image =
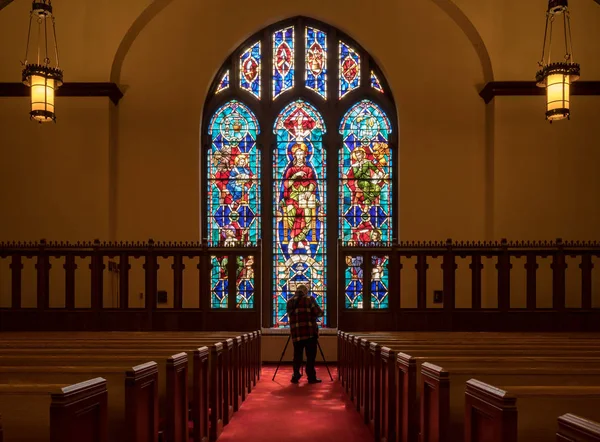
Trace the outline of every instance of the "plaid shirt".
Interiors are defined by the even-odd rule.
[[[294,342],[308,339],[312,337],[317,337],[318,333],[317,318],[323,315],[322,311],[315,300],[312,296],[303,296],[299,297],[295,296],[287,301],[287,310],[292,338]]]

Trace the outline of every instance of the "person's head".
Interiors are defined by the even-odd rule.
[[[361,161],[365,158],[366,154],[364,149],[361,147],[357,147],[352,153],[352,154],[357,161]]]
[[[235,164],[236,166],[245,167],[247,163],[247,157],[245,154],[241,154],[237,156],[235,160]]]
[[[304,164],[306,156],[308,149],[306,145],[302,143],[296,143],[292,148],[292,153],[294,156],[296,162],[299,163]]]
[[[296,296],[304,296],[308,295],[308,288],[304,285],[300,285],[296,287]]]

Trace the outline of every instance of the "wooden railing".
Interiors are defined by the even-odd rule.
[[[239,245],[224,247],[206,242],[118,242],[59,243],[43,241],[27,243],[0,243],[0,330],[253,330],[265,325],[271,315],[272,297],[270,275],[263,275],[261,246]],[[384,330],[575,331],[600,330],[600,293],[593,289],[595,280],[600,278],[600,266],[593,265],[600,256],[600,242],[575,242],[558,240],[547,242],[465,242],[441,241],[376,244],[339,243],[337,310],[330,310],[329,324],[348,330]],[[226,308],[211,309],[211,257],[228,256],[229,302]],[[254,306],[248,309],[236,308],[237,258],[254,256]],[[362,304],[357,308],[345,308],[348,261],[357,258],[361,260]],[[385,273],[387,300],[382,310],[371,304],[371,286]],[[385,264],[375,264],[380,257],[385,257]],[[328,299],[336,298],[336,293],[328,293]]]
[[[151,239],[147,242],[58,242],[0,243],[0,283],[11,292],[0,305],[0,330],[219,330],[224,329],[251,330],[260,328],[260,247],[239,243],[232,247],[214,246],[207,242],[155,242]],[[253,265],[255,294],[253,308],[236,308],[236,283],[229,284],[229,302],[227,308],[211,309],[211,260],[212,256],[229,258],[227,268],[229,280],[236,282],[238,258],[254,256]],[[199,293],[189,295],[191,288],[184,288],[184,282],[193,280]],[[191,305],[184,305],[184,290],[188,299],[192,299]],[[61,293],[55,294],[58,286]]]
[[[559,238],[555,241],[533,241],[455,242],[451,240],[423,242],[392,242],[381,245],[376,244],[338,243],[338,286],[347,288],[350,278],[360,279],[363,288],[361,305],[347,308],[343,292],[340,297],[340,314],[338,328],[357,331],[380,330],[426,330],[505,331],[600,330],[600,293],[593,292],[593,278],[600,278],[600,272],[594,275],[594,260],[600,257],[600,242],[563,241]],[[371,300],[373,283],[385,272],[388,276],[385,281],[389,295],[385,308],[378,308]],[[348,276],[352,268],[360,264],[360,276]],[[385,269],[374,270],[376,262],[384,261]]]

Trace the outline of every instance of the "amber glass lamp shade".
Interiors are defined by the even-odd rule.
[[[580,71],[579,65],[575,63],[552,63],[536,73],[537,87],[546,87],[546,119],[551,122],[557,120],[570,119],[570,100],[571,84],[579,79]]]
[[[40,65],[27,65],[22,74],[23,83],[30,87],[30,95],[31,103],[30,118],[41,123],[46,122],[56,121],[55,106],[55,91],[62,85],[63,79],[61,70]]]

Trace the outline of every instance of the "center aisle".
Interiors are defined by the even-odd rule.
[[[260,381],[218,439],[218,442],[301,442],[316,440],[320,442],[367,442],[373,439],[367,427],[362,422],[359,414],[351,403],[347,400],[340,383],[336,378],[336,369],[330,367],[335,382],[331,381],[324,366],[317,366],[317,376],[324,381],[320,384],[308,384],[304,375],[297,385],[290,383],[292,372],[291,366],[281,366],[274,381],[272,379],[276,366],[263,366]]]

